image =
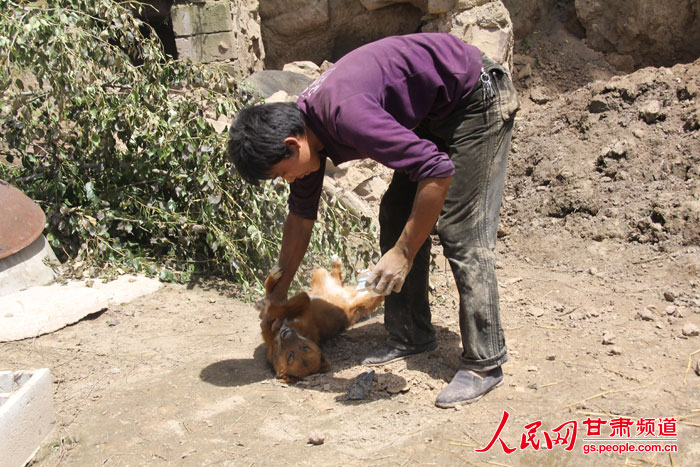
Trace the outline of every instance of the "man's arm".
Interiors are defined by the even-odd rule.
[[[273,303],[281,303],[286,301],[289,288],[292,281],[307,250],[315,220],[311,219],[306,219],[290,212],[287,217],[284,225],[281,250],[279,261],[279,265],[282,270],[282,275],[272,292],[270,298]]]
[[[368,284],[375,283],[375,289],[378,293],[386,295],[393,291],[399,292],[411,267],[416,254],[429,235],[442,209],[450,183],[451,177],[445,178],[429,178],[419,181],[412,210],[408,220],[395,246],[384,254],[368,279]]]

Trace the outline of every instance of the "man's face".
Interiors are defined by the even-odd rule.
[[[270,172],[270,178],[280,177],[291,183],[298,179],[302,178],[311,173],[317,171],[320,167],[320,160],[317,152],[311,150],[308,143],[307,139],[302,136],[297,137],[291,136],[285,139],[285,144],[293,154],[289,157],[284,159],[273,166]]]

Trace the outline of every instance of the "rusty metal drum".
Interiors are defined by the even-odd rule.
[[[45,223],[45,216],[43,211],[36,203],[15,187],[0,179],[0,259],[6,258],[28,246],[42,234]]]

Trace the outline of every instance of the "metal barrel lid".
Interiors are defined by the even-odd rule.
[[[0,259],[10,256],[28,246],[42,234],[46,219],[43,211],[36,203],[15,187],[0,179]]]

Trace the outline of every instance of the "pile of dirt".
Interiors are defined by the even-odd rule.
[[[597,81],[531,109],[517,120],[503,212],[503,232],[516,232],[529,237],[533,235],[551,236],[563,228],[574,235],[596,240],[611,239],[658,245],[662,249],[682,245],[700,245],[700,138],[698,88],[700,84],[700,60],[693,63],[676,65],[672,68],[646,68],[626,76],[618,76],[606,82]]]

